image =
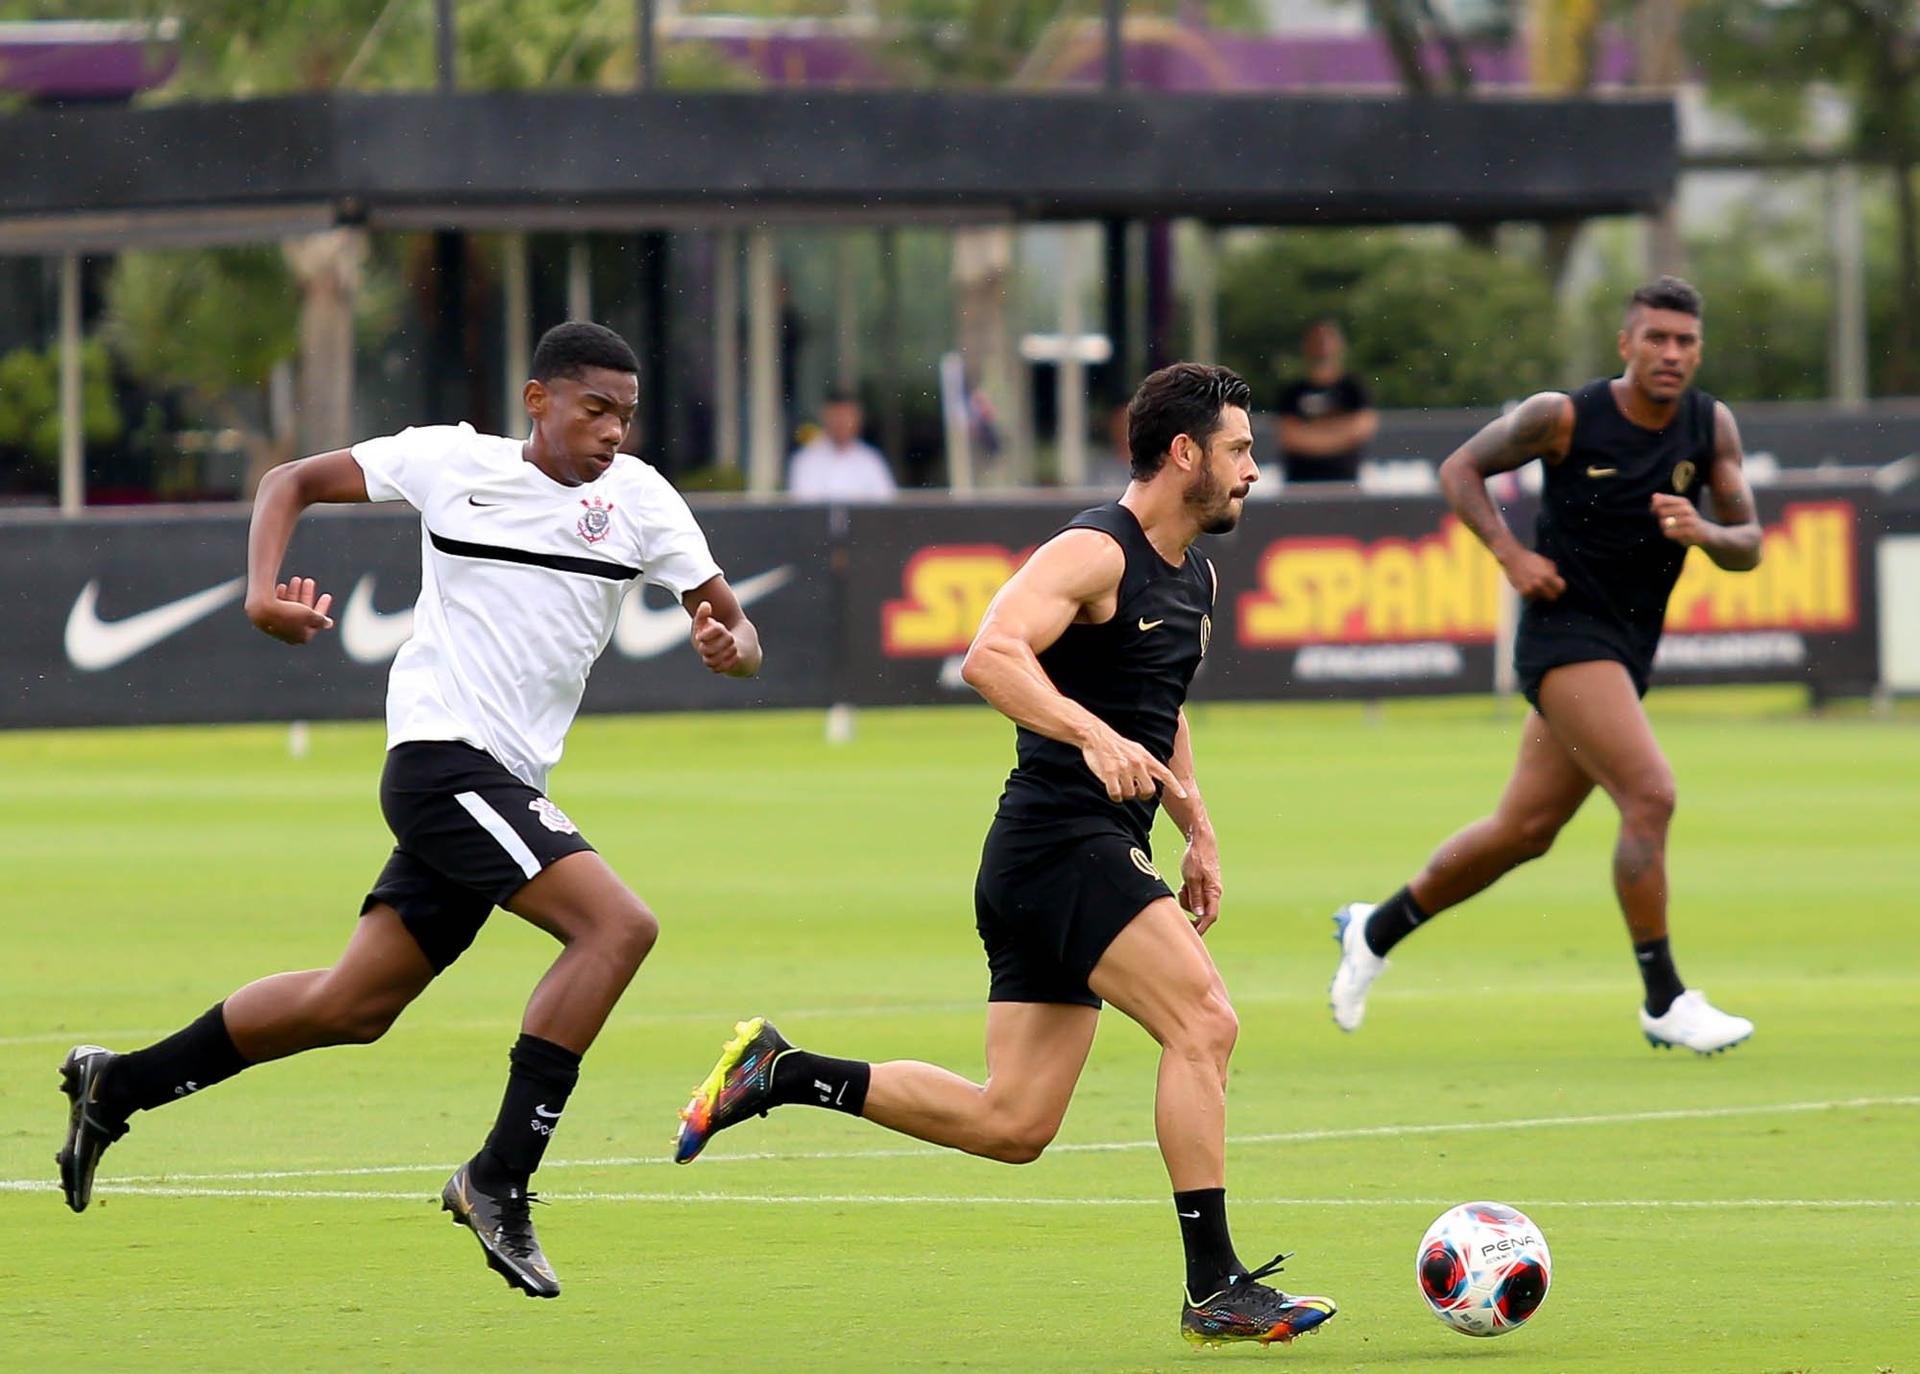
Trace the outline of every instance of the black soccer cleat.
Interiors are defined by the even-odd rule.
[[[71,1049],[60,1069],[62,1091],[70,1101],[69,1119],[64,1145],[55,1157],[67,1206],[77,1214],[89,1206],[97,1164],[107,1148],[128,1133],[127,1119],[105,1111],[97,1098],[101,1079],[120,1056],[96,1045],[79,1045]]]
[[[768,1021],[758,1017],[736,1023],[734,1037],[727,1042],[708,1077],[696,1088],[687,1107],[680,1112],[681,1122],[675,1141],[675,1162],[683,1164],[694,1160],[714,1134],[753,1115],[765,1116],[771,1104],[774,1061],[793,1048]]]
[[[531,1297],[554,1298],[560,1294],[560,1283],[543,1253],[531,1222],[530,1205],[540,1201],[537,1195],[517,1187],[499,1195],[481,1190],[471,1177],[471,1164],[464,1164],[450,1177],[442,1192],[443,1210],[451,1214],[454,1224],[467,1226],[480,1242],[490,1268],[501,1275],[509,1285]]]
[[[1229,1342],[1258,1341],[1263,1347],[1275,1342],[1286,1343],[1298,1336],[1312,1332],[1335,1315],[1337,1308],[1329,1298],[1314,1296],[1292,1296],[1257,1281],[1279,1270],[1290,1255],[1283,1254],[1249,1273],[1235,1277],[1220,1291],[1201,1299],[1188,1298],[1181,1317],[1181,1335],[1194,1345],[1219,1346]]]

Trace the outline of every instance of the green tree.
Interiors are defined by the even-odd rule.
[[[38,466],[51,469],[58,462],[61,433],[59,406],[59,361],[57,348],[42,350],[21,347],[0,359],[0,447],[23,453]],[[97,340],[89,340],[82,347],[82,431],[86,444],[103,445],[114,443],[122,435],[122,420],[113,395],[111,362],[106,348]]]
[[[1805,270],[1809,260],[1818,264],[1825,255],[1817,225],[1802,221],[1773,222],[1748,211],[1716,225],[1712,235],[1692,235],[1687,246],[1691,282],[1700,289],[1707,303],[1700,386],[1730,401],[1819,399],[1827,395],[1828,283],[1823,272]],[[1580,307],[1585,317],[1580,335],[1590,343],[1584,359],[1592,373],[1614,375],[1621,366],[1615,343],[1628,297],[1644,279],[1636,253],[1622,240],[1609,255],[1603,278],[1590,289]]]
[[[906,80],[1002,85],[1027,68],[1048,37],[1063,32],[1057,25],[1099,23],[1103,8],[1099,0],[902,0],[888,9],[893,22],[882,45]],[[1225,28],[1250,29],[1261,27],[1264,11],[1258,0],[1206,0],[1201,9],[1209,23]],[[1179,0],[1127,0],[1126,15],[1129,20],[1174,18],[1190,8]]]
[[[1920,387],[1920,201],[1916,200],[1915,168],[1920,159],[1920,30],[1913,5],[1899,0],[1772,0],[1760,6],[1749,0],[1699,0],[1688,17],[1689,50],[1706,65],[1711,93],[1776,143],[1801,144],[1809,132],[1816,90],[1839,91],[1850,113],[1839,150],[1845,155],[1888,167],[1894,185],[1896,286],[1899,309],[1892,322],[1889,378],[1896,389],[1908,393]]]
[[[1553,296],[1544,277],[1530,262],[1468,244],[1448,230],[1359,231],[1315,229],[1274,231],[1226,257],[1220,274],[1221,359],[1247,377],[1263,398],[1280,378],[1299,370],[1298,347],[1306,325],[1323,316],[1338,318],[1350,338],[1350,364],[1384,406],[1490,406],[1551,384],[1559,369]]]

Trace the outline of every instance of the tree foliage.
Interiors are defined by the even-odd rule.
[[[121,255],[108,284],[106,338],[144,380],[165,387],[187,390],[205,401],[238,386],[264,386],[275,366],[294,357],[298,349],[298,297],[278,246],[178,252],[140,252]]]
[[[0,358],[0,449],[20,452],[45,468],[57,463],[61,431],[59,407],[59,360],[57,346],[43,350],[20,348]],[[110,360],[106,349],[95,340],[83,345],[81,377],[82,431],[86,444],[107,445],[119,439],[124,424],[114,400]]]
[[[887,9],[893,24],[884,46],[906,78],[970,84],[1001,84],[1015,77],[1057,23],[1100,21],[1104,8],[1099,0],[901,0]],[[1201,8],[1209,24],[1232,29],[1261,28],[1265,11],[1257,0],[1207,0]],[[1128,0],[1127,18],[1173,18],[1191,8],[1177,0]]]
[[[1899,303],[1889,337],[1888,381],[1898,391],[1920,389],[1920,197],[1914,186],[1916,164],[1920,166],[1920,19],[1912,4],[1896,0],[1699,0],[1688,18],[1689,51],[1706,67],[1712,95],[1776,143],[1801,144],[1812,134],[1818,95],[1838,94],[1824,106],[1843,113],[1840,152],[1891,168],[1895,193],[1895,289]]]
[[[1340,320],[1350,341],[1349,364],[1384,406],[1490,405],[1551,385],[1560,370],[1553,296],[1542,274],[1530,263],[1464,243],[1448,231],[1287,230],[1270,233],[1226,257],[1220,274],[1221,359],[1247,377],[1263,399],[1282,377],[1299,373],[1298,343],[1308,323],[1328,315]]]

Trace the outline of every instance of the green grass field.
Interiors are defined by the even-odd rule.
[[[664,938],[592,1054],[543,1174],[542,1236],[567,1289],[553,1304],[510,1293],[437,1209],[438,1187],[491,1121],[523,999],[550,955],[545,939],[504,915],[381,1044],[277,1063],[137,1123],[107,1158],[93,1210],[75,1218],[51,1188],[63,1110],[54,1068],[75,1039],[127,1047],[179,1025],[254,975],[332,959],[389,844],[374,800],[382,739],[373,725],[316,726],[310,756],[294,760],[280,727],[0,735],[0,1312],[0,1368],[234,1370],[1166,1370],[1264,1358],[1254,1349],[1192,1353],[1176,1336],[1180,1246],[1152,1133],[1153,1045],[1111,1011],[1056,1150],[1020,1170],[926,1149],[837,1115],[793,1109],[725,1135],[690,1169],[665,1162],[676,1111],[739,1015],[768,1011],[794,1039],[832,1054],[927,1058],[978,1075],[985,968],[971,924],[972,864],[1012,747],[1009,728],[983,709],[865,713],[853,745],[825,746],[817,714],[586,720],[576,730],[553,793],[663,919]],[[1228,900],[1210,943],[1243,1016],[1230,1102],[1229,1188],[1243,1257],[1296,1249],[1284,1286],[1335,1296],[1343,1312],[1321,1333],[1264,1359],[1298,1369],[1920,1373],[1920,721],[1806,717],[1779,693],[1666,693],[1652,707],[1681,782],[1674,851],[1675,947],[1684,977],[1759,1024],[1753,1042],[1715,1060],[1649,1051],[1633,1019],[1638,986],[1605,873],[1613,816],[1596,801],[1550,855],[1404,945],[1353,1038],[1326,1018],[1332,907],[1392,890],[1451,828],[1488,808],[1512,758],[1518,715],[1483,701],[1362,708],[1202,707],[1193,713],[1201,776],[1223,840]],[[1525,1206],[1553,1246],[1553,1294],[1529,1328],[1493,1343],[1453,1336],[1427,1314],[1412,1281],[1415,1242],[1445,1205],[1482,1196]]]

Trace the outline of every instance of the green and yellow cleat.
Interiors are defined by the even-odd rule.
[[[717,1062],[680,1114],[681,1123],[675,1141],[674,1160],[682,1164],[693,1161],[715,1133],[754,1115],[764,1116],[769,1109],[774,1062],[792,1047],[765,1018],[757,1017],[736,1023],[734,1037],[726,1043]]]
[[[1257,1281],[1279,1270],[1288,1255],[1280,1255],[1268,1264],[1231,1280],[1223,1289],[1198,1301],[1189,1296],[1181,1317],[1181,1335],[1197,1346],[1218,1347],[1232,1342],[1285,1343],[1317,1329],[1336,1314],[1337,1308],[1330,1299],[1318,1296],[1293,1296]]]

